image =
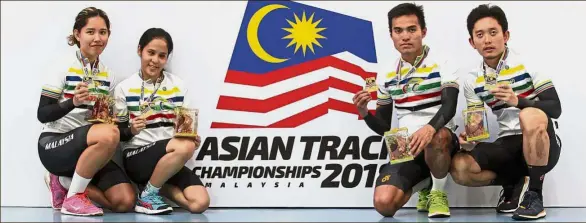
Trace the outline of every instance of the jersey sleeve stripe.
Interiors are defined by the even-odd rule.
[[[454,81],[449,81],[451,82],[446,82],[442,84],[442,89],[444,88],[451,87],[458,88],[459,90],[459,85],[458,83]]]
[[[377,100],[377,103],[375,104],[380,105],[387,105],[392,103],[392,99],[390,98],[388,98],[384,99],[379,97]]]
[[[42,96],[51,97],[49,98],[59,99],[60,95],[60,94],[55,93],[51,91],[47,91],[43,89],[41,93]]]
[[[42,87],[42,92],[40,93],[44,96],[50,97],[52,98],[59,99],[60,96],[62,92],[62,89],[57,88],[50,86],[45,85],[45,86]]]
[[[121,122],[125,122],[129,121],[129,120],[128,116],[117,116],[118,121]]]
[[[42,90],[45,91],[52,92],[57,94],[61,94],[63,90],[62,88],[58,88],[46,85],[42,87]]]
[[[535,87],[536,89],[541,87],[542,85],[551,84],[552,84],[552,81],[549,79],[545,80],[544,80],[536,84],[535,83]]]
[[[544,91],[554,87],[552,81],[550,80],[546,80],[539,83],[540,84],[535,85],[535,91],[533,92],[536,96],[537,95]]]

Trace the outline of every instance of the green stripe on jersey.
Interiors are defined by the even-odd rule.
[[[420,85],[417,89],[417,91],[423,91],[436,88],[441,87],[441,82],[439,81],[434,83],[424,85]],[[402,89],[398,89],[396,90],[392,90],[391,93],[392,96],[396,96],[404,94],[404,93]]]

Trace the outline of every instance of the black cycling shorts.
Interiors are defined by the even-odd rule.
[[[138,148],[128,149],[123,152],[124,158],[124,166],[131,180],[140,185],[146,184],[149,180],[159,160],[167,153],[166,150],[167,145],[171,139],[164,140],[161,140]],[[183,190],[188,187],[194,185],[204,185],[198,176],[188,168],[184,166],[182,169],[169,179],[166,183],[172,185],[176,186]]]
[[[78,160],[83,152],[88,147],[87,140],[87,135],[92,125],[87,125],[75,129],[65,133],[52,133],[46,132],[41,134],[38,141],[38,151],[41,162],[46,169],[51,173],[58,176],[73,177]],[[111,160],[95,174],[90,183],[96,186],[104,192],[112,186],[122,183],[130,183],[129,179],[121,168]]]
[[[384,164],[379,173],[379,175],[376,181],[376,186],[385,185],[391,185],[400,189],[405,193],[421,182],[431,177],[430,170],[425,161],[424,155],[425,149],[414,160],[392,165],[390,163]],[[457,136],[450,130],[452,137],[452,145],[449,152],[452,157],[456,154],[460,147]],[[385,143],[382,145],[386,148]]]
[[[510,180],[513,182],[523,176],[528,176],[528,167],[524,157],[523,148],[523,135],[513,135],[502,137],[491,143],[485,142],[478,143],[472,151],[468,152],[476,161],[482,170],[489,170],[495,172],[498,179],[509,179],[505,181],[499,180],[496,182],[507,182]],[[549,137],[549,154],[548,163],[546,167],[547,172],[551,171],[557,164],[561,151],[561,138],[556,134],[557,124],[548,118],[548,122],[547,133]]]

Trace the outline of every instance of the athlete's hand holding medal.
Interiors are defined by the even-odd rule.
[[[78,58],[82,61],[82,69],[84,74],[82,83],[88,93],[88,95],[83,104],[91,106],[95,103],[100,93],[96,91],[97,86],[95,80],[100,71],[99,72],[98,65],[98,60],[91,64],[88,58],[84,58],[81,54],[78,54]]]
[[[495,88],[490,90],[489,92],[494,95],[494,97],[498,99],[499,100],[503,101],[508,105],[514,107],[516,107],[518,103],[518,98],[517,96],[510,85],[506,82],[501,82],[500,84],[499,82]]]
[[[142,130],[146,128],[146,121],[147,117],[148,117],[154,113],[153,109],[151,107],[152,105],[153,104],[147,101],[142,101],[139,107],[141,113],[137,116],[131,120],[130,125],[131,123],[131,132],[134,136],[135,135],[139,134]]]
[[[77,84],[74,91],[73,102],[74,106],[77,107],[81,105],[86,103],[89,99],[89,92],[87,83],[83,82]]]
[[[367,107],[368,103],[373,99],[368,91],[369,90],[361,90],[354,95],[353,100],[354,105],[356,106],[361,117],[364,117],[369,114],[367,113],[369,112]]]

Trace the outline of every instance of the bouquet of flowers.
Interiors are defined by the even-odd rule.
[[[103,123],[114,124],[114,113],[113,115],[114,100],[111,96],[102,94],[93,94],[94,98],[92,105],[88,106],[88,110],[86,114],[86,121],[93,123]]]

